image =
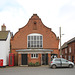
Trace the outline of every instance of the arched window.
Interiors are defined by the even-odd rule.
[[[31,33],[33,34],[29,34],[27,37],[27,44],[28,48],[42,48],[43,46],[43,36],[41,34],[35,33]]]

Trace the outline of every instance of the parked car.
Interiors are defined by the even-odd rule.
[[[50,60],[49,66],[54,69],[57,67],[66,67],[73,68],[74,67],[74,63],[62,58],[54,58],[51,62]]]

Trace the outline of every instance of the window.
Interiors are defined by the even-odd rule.
[[[69,60],[71,60],[71,56],[69,54],[68,59]]]
[[[38,58],[38,54],[31,54],[31,58]]]
[[[29,35],[28,40],[30,40],[30,36]]]
[[[69,53],[71,53],[71,47],[69,47]]]
[[[67,47],[65,50],[65,53],[67,53]]]
[[[41,34],[37,34],[36,32],[36,34],[34,33],[29,35],[28,36],[28,40],[27,38],[28,44],[27,42],[28,46],[27,44],[28,48],[42,48],[43,46],[43,36]]]
[[[67,59],[66,55],[65,54],[65,59]]]

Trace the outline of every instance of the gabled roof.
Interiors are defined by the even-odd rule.
[[[75,37],[70,40],[64,43],[61,47],[61,49],[65,48],[69,45],[68,44],[75,41]]]
[[[41,20],[37,14],[33,14],[33,16],[29,19],[36,20]]]
[[[6,40],[8,36],[8,33],[11,31],[0,31],[0,40],[3,41],[1,40]]]

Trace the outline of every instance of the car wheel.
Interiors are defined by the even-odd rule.
[[[52,65],[52,68],[55,69],[56,67],[56,65]]]
[[[71,64],[70,63],[69,68],[73,68],[73,65]]]

